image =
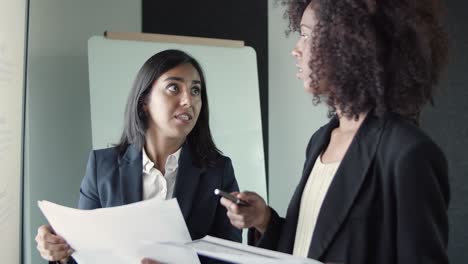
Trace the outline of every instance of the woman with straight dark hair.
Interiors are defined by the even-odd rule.
[[[448,264],[447,248],[449,223],[447,213],[450,196],[447,161],[443,152],[419,126],[419,116],[426,103],[431,102],[441,71],[447,61],[447,36],[440,22],[441,0],[284,0],[292,31],[298,31],[300,36],[292,52],[297,62],[297,77],[303,81],[304,89],[318,102],[323,101],[328,105],[331,120],[312,135],[307,147],[302,177],[292,197],[285,217],[281,217],[257,194],[249,192],[235,193],[238,198],[248,201],[250,206],[239,206],[222,197],[221,202],[228,210],[228,215],[233,225],[239,228],[250,228],[249,243],[262,247],[330,263],[363,264]]]
[[[156,54],[146,61],[138,73],[127,101],[124,123],[124,128],[120,141],[115,147],[92,151],[89,157],[86,173],[80,188],[79,209],[91,209],[118,206],[148,199],[163,199],[177,198],[183,215],[192,239],[198,239],[208,235],[241,242],[241,231],[230,225],[225,208],[221,206],[217,197],[213,195],[213,190],[217,188],[237,192],[238,187],[230,159],[222,155],[215,145],[210,131],[208,101],[205,78],[202,69],[196,60],[184,52],[177,50],[166,50]],[[50,226],[44,225],[39,228],[36,238],[38,249],[44,259],[64,263],[75,261],[70,257],[73,251],[64,239],[54,234]],[[201,258],[203,264],[210,260]]]

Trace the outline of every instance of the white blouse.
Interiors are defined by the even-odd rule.
[[[162,174],[161,171],[154,167],[154,163],[150,160],[143,147],[142,153],[143,169],[143,200],[154,198],[164,200],[172,198],[175,186],[176,179],[178,168],[178,164],[181,148],[174,153],[168,156],[166,161],[165,168],[165,175]]]

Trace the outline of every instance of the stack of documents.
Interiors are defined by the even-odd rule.
[[[197,254],[235,263],[272,263],[313,264],[321,263],[310,259],[300,258],[286,254],[245,245],[227,240],[207,236],[199,240],[192,241],[176,199],[165,200],[153,199],[147,200],[122,206],[89,210],[82,210],[65,207],[46,201],[39,201],[38,205],[52,227],[58,235],[62,236],[75,251],[73,257],[79,264],[98,263],[113,263],[120,264],[139,263],[143,257],[151,258],[163,263],[200,263]]]

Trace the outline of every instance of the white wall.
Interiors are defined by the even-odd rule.
[[[91,133],[87,54],[87,39],[93,35],[103,34],[104,30],[141,32],[141,1],[115,0],[30,0],[27,84],[26,121],[24,207],[24,263],[45,263],[37,252],[34,239],[38,226],[46,222],[37,206],[37,200],[45,199],[69,206],[76,206],[79,192],[79,185],[83,176],[88,154],[91,149]]]
[[[284,32],[287,27],[287,20],[283,19],[284,7],[274,4],[275,1],[269,1],[268,15],[269,61],[269,204],[278,211],[280,215],[284,216],[290,199],[301,176],[303,164],[305,159],[305,149],[311,135],[327,121],[326,114],[326,109],[325,105],[313,106],[311,97],[304,91],[302,82],[296,79],[295,59],[290,54],[298,38],[297,32],[286,37]]]
[[[0,262],[5,263],[20,263],[21,244],[20,240],[21,226],[21,189],[22,155],[23,125],[23,103],[24,81],[24,63],[26,26],[26,0],[20,0],[12,1],[0,0]]]

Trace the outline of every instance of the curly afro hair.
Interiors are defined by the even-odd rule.
[[[442,6],[441,0],[282,0],[281,3],[286,6],[285,18],[289,18],[289,28],[286,33],[300,30],[300,22],[304,11],[311,2],[318,22],[311,41],[312,57],[308,65],[312,69],[311,84],[317,93],[313,96],[316,103],[320,102],[321,95],[325,96],[329,109],[329,116],[333,115],[338,107],[346,117],[355,118],[361,113],[372,110],[379,116],[391,111],[413,119],[417,122],[422,108],[427,102],[432,102],[435,87],[439,79],[440,72],[447,62],[448,52],[448,37],[440,22]],[[320,92],[318,86],[319,80],[326,80],[328,90]]]

